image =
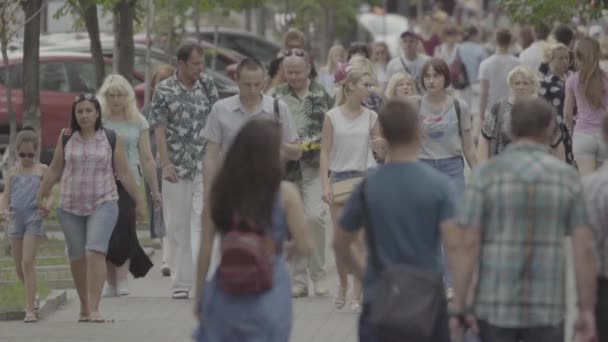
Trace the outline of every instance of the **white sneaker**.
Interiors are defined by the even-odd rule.
[[[313,279],[313,284],[314,292],[316,296],[325,296],[329,294],[329,288],[328,290],[326,279],[322,278],[324,279],[314,280]]]
[[[128,280],[124,280],[117,283],[116,292],[117,296],[126,296],[131,294],[131,293],[128,287]]]
[[[117,292],[116,287],[110,285],[106,282],[104,285],[102,296],[103,297],[115,297],[117,296]]]

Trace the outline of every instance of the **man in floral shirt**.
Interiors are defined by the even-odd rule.
[[[195,43],[186,43],[180,47],[177,53],[178,71],[171,77],[160,83],[155,90],[152,100],[150,122],[155,128],[159,157],[163,173],[163,206],[169,252],[168,263],[172,271],[172,297],[176,299],[187,299],[193,283],[194,265],[199,249],[203,200],[203,186],[202,163],[206,142],[202,134],[208,116],[214,103],[218,100],[218,94],[212,78],[202,73],[204,68],[204,53],[202,47]]]
[[[325,113],[333,106],[333,100],[322,85],[309,78],[312,64],[308,53],[300,49],[292,49],[285,51],[283,65],[287,83],[277,87],[272,91],[272,95],[284,101],[288,106],[298,129],[298,134],[302,143],[302,156],[299,169],[292,167],[288,168],[291,173],[290,180],[296,180],[300,182],[307,216],[315,244],[315,251],[309,260],[294,260],[291,266],[294,286],[291,293],[295,297],[308,296],[308,280],[307,271],[309,271],[316,295],[326,295],[328,291],[326,283],[325,262],[325,230],[328,218],[328,210],[321,200],[321,186],[319,172],[319,165],[321,130]],[[296,175],[301,171],[300,180]]]

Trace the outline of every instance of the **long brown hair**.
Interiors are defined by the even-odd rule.
[[[600,68],[599,62],[601,57],[600,45],[595,39],[587,37],[582,37],[577,43],[575,50],[576,63],[579,73],[579,85],[586,99],[594,108],[598,108],[602,107],[602,101],[605,89],[603,83],[604,73]]]
[[[218,231],[226,232],[232,229],[237,217],[254,223],[258,230],[267,230],[272,220],[272,212],[282,176],[282,167],[280,155],[281,139],[281,125],[275,120],[260,118],[251,120],[246,123],[233,141],[217,174],[211,190],[211,214]],[[238,229],[245,229],[240,224]],[[249,229],[254,228],[249,225]]]

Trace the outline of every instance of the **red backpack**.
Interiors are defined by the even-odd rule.
[[[243,220],[239,215],[235,215],[233,222],[233,229],[226,233],[222,240],[221,247],[221,260],[216,275],[218,283],[224,292],[233,295],[254,295],[262,293],[272,288],[273,284],[273,274],[272,259],[276,253],[274,243],[271,237],[262,230],[258,229],[256,224],[250,219]],[[238,228],[247,227],[246,231]]]

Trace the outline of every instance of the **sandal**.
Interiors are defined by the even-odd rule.
[[[81,315],[78,320],[79,323],[83,323],[91,321],[90,320],[89,316],[87,316]]]
[[[362,308],[361,304],[359,300],[352,300],[351,305],[351,310],[355,313],[361,313],[362,309]]]
[[[336,309],[341,309],[345,306],[346,302],[347,287],[345,287],[339,286],[338,291],[338,293],[334,301],[334,302]]]
[[[35,314],[33,313],[26,313],[25,317],[23,321],[25,322],[23,323],[34,323],[38,321],[38,320]]]
[[[94,323],[111,323],[115,322],[113,320],[105,319],[104,319],[102,315],[98,313],[93,313],[95,314],[91,314],[89,318],[89,322]]]

